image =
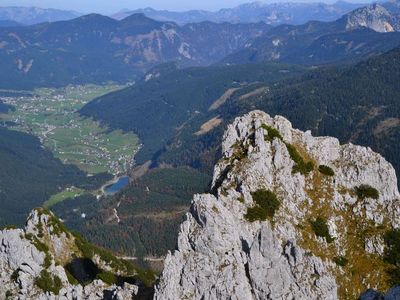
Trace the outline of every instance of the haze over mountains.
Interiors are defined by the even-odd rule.
[[[236,7],[223,9],[215,12],[196,10],[181,12],[166,11],[149,8],[133,10],[124,10],[112,16],[117,19],[122,19],[134,13],[142,13],[151,18],[162,21],[172,21],[181,24],[209,21],[216,22],[243,23],[264,22],[271,25],[288,24],[298,25],[311,20],[326,21],[333,21],[339,18],[343,15],[359,7],[365,6],[361,3],[353,3],[341,1],[332,4],[320,3],[291,2],[273,3],[270,4],[259,1],[240,5]]]
[[[0,20],[4,20],[13,21],[25,25],[29,25],[47,22],[53,22],[63,20],[67,20],[75,18],[83,14],[73,11],[69,11],[54,9],[45,9],[34,7],[0,7]]]

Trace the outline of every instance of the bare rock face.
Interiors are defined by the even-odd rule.
[[[357,9],[346,16],[347,22],[346,29],[351,30],[351,29],[368,28],[378,32],[389,32],[400,31],[400,17],[391,13],[384,7],[378,4],[373,4],[373,5]]]
[[[65,229],[60,221],[49,212],[42,209],[36,209],[30,214],[25,229],[5,229],[0,232],[0,299],[38,299],[42,300],[53,299],[106,299],[114,299],[118,300],[131,299],[138,291],[138,286],[125,284],[122,288],[96,279],[83,287],[77,281],[73,279],[64,266],[75,257],[82,255],[77,238]],[[96,256],[98,265],[103,269],[113,270],[100,256]]]
[[[390,163],[370,149],[349,144],[341,146],[337,139],[329,137],[313,137],[310,133],[293,129],[289,121],[279,116],[273,118],[261,111],[254,111],[238,119],[228,127],[222,142],[223,156],[215,167],[212,190],[210,194],[195,195],[186,221],[181,225],[177,250],[167,256],[163,273],[156,288],[155,299],[341,299],[356,298],[368,289],[387,290],[388,286],[385,265],[382,256],[384,245],[383,237],[387,229],[399,227],[400,205],[396,174]]]

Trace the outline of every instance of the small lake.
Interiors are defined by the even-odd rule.
[[[114,194],[118,192],[128,185],[129,183],[129,178],[128,176],[124,176],[117,179],[119,180],[110,185],[109,185],[104,189],[106,194]]]

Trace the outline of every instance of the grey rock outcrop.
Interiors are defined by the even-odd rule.
[[[351,30],[351,29],[368,28],[378,32],[389,32],[400,31],[400,18],[399,16],[388,11],[385,7],[378,4],[373,4],[373,5],[357,9],[346,16],[346,29]]]
[[[51,213],[40,210],[33,210],[29,217],[24,229],[5,229],[0,232],[0,299],[16,299],[20,300],[31,299],[49,300],[58,299],[62,300],[73,299],[106,299],[110,299],[121,300],[130,299],[139,291],[137,286],[126,284],[122,287],[107,284],[99,280],[95,280],[84,287],[77,283],[71,283],[65,269],[60,263],[69,261],[77,250],[74,237],[67,231],[63,229],[61,224]],[[42,272],[46,272],[55,283],[57,292],[51,291],[43,291],[38,284],[38,279],[46,275]],[[50,289],[52,284],[48,283]],[[48,278],[44,281],[49,282]]]
[[[370,288],[380,289],[386,285],[382,281],[384,271],[381,267],[382,236],[384,232],[377,229],[365,236],[359,237],[358,233],[374,228],[399,227],[400,205],[395,170],[385,159],[368,148],[352,145],[341,145],[337,139],[329,137],[313,137],[310,132],[304,132],[294,129],[289,121],[279,116],[273,118],[261,111],[254,111],[238,119],[228,127],[222,142],[223,158],[215,165],[212,194],[195,195],[186,221],[182,223],[178,239],[178,249],[166,256],[164,271],[156,288],[155,299],[321,299],[356,298],[364,291]],[[273,217],[267,219],[251,220],[248,215],[250,209],[258,206],[254,201],[255,191],[269,190],[280,200],[280,206]],[[330,239],[313,231],[312,221],[320,218],[325,219]],[[313,165],[313,170],[298,172],[299,164],[292,150],[297,148],[297,154]],[[375,188],[379,193],[379,197],[370,198],[357,195],[357,187]],[[317,170],[320,165],[330,166],[335,176],[328,176]],[[361,279],[353,275],[351,269],[368,273]]]

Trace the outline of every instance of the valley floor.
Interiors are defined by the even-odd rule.
[[[136,135],[118,130],[111,131],[107,128],[89,118],[83,118],[77,111],[87,103],[95,98],[124,87],[114,84],[109,84],[102,86],[97,85],[71,86],[59,89],[51,88],[36,89],[32,92],[6,91],[0,91],[7,96],[2,97],[2,101],[13,108],[7,113],[0,114],[0,120],[11,129],[35,135],[39,138],[43,146],[48,149],[65,164],[75,165],[90,176],[102,173],[117,175],[126,173],[134,163],[133,158],[139,147],[139,141]],[[86,191],[74,187],[70,187],[51,197],[44,205],[48,207],[68,198],[79,196]],[[98,190],[97,194],[102,192]]]

